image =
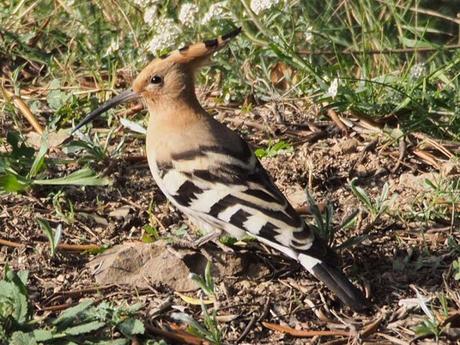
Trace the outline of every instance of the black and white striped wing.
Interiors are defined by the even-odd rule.
[[[297,260],[311,273],[326,284],[343,301],[357,310],[365,309],[367,302],[362,294],[331,261],[331,253],[322,240],[314,238],[314,234],[297,214],[287,200],[274,184],[260,163],[250,150],[246,143],[242,142],[240,150],[233,151],[220,147],[204,146],[172,156],[172,160],[166,164],[160,164],[158,169],[159,185],[162,190],[183,212],[200,221],[233,234],[240,232],[252,234],[261,241]]]
[[[298,251],[305,251],[311,247],[313,240],[313,234],[275,185],[246,143],[242,142],[240,150],[234,151],[220,147],[201,146],[197,149],[188,151],[173,155],[170,163],[162,166],[160,173],[163,192],[186,213],[193,217],[212,224],[219,224],[221,228],[231,233],[233,227],[251,234],[280,249],[279,245]]]

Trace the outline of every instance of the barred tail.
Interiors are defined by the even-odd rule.
[[[322,260],[316,258],[305,254],[299,254],[299,262],[313,275],[319,280],[325,283],[328,288],[338,296],[341,301],[357,311],[364,310],[368,306],[367,301],[361,291],[353,285],[343,273],[338,269]]]

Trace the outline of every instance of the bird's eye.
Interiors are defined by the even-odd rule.
[[[157,75],[153,75],[155,76],[152,76],[151,81],[150,79],[151,84],[159,85],[160,84],[163,82],[163,78]]]

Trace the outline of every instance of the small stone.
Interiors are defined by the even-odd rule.
[[[126,205],[113,210],[109,213],[109,217],[113,217],[117,219],[123,219],[127,217],[131,209],[131,207],[127,205]]]
[[[400,175],[399,182],[399,186],[402,188],[409,188],[416,191],[423,192],[429,190],[429,188],[424,181],[429,180],[433,182],[440,178],[439,174],[435,173],[426,173],[419,175],[414,175],[411,173],[405,173]]]
[[[358,140],[354,138],[350,138],[339,142],[332,148],[334,152],[339,152],[345,154],[356,152],[359,144]]]

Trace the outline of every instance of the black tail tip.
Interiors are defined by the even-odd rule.
[[[223,35],[222,36],[222,40],[226,41],[236,36],[242,31],[242,27],[239,27],[234,30]]]
[[[363,312],[370,307],[369,301],[365,297],[363,293],[348,280],[343,273],[336,268],[324,263],[314,265],[313,270],[314,274],[317,278],[325,283],[328,288],[334,292],[341,301],[357,312]]]

